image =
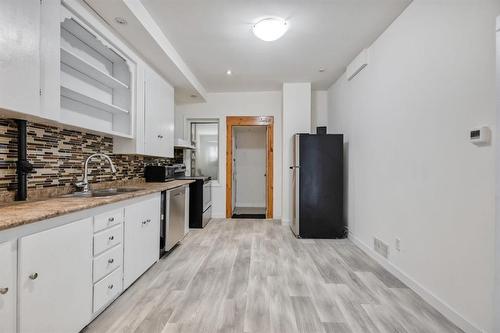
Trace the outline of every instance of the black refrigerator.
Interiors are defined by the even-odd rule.
[[[296,236],[302,238],[322,238],[326,239],[337,238],[344,238],[348,235],[343,212],[344,204],[343,196],[344,192],[343,185],[343,134],[294,134],[293,164],[290,168],[292,173],[292,191],[293,198],[291,224],[291,229]]]

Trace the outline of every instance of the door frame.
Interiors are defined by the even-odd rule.
[[[232,204],[232,196],[233,152],[233,126],[266,126],[266,137],[267,135],[266,153],[266,219],[273,219],[273,169],[274,120],[274,116],[227,116],[226,119],[226,218],[231,218],[233,209]]]

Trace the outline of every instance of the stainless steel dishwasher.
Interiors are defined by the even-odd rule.
[[[184,185],[180,187],[172,190],[167,191],[168,214],[168,218],[166,222],[167,226],[166,231],[166,243],[165,250],[168,251],[180,241],[184,237],[185,233],[185,195],[186,189]]]

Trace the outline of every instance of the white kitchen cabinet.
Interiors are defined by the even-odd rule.
[[[37,115],[40,107],[40,18],[41,12],[39,0],[1,0],[0,6],[0,108],[32,115]]]
[[[18,255],[19,265],[18,271],[19,299],[19,332],[78,332],[91,321],[92,305],[92,217],[20,238]]]
[[[124,290],[128,287],[152,265],[159,259],[160,210],[160,194],[158,193],[152,197],[125,207],[124,230]]]
[[[162,157],[173,157],[174,149],[174,109],[175,105],[174,96],[174,88],[158,74],[144,63],[138,64],[137,89],[137,103],[135,123],[135,138],[131,140],[117,137],[114,141],[114,153],[127,154],[138,154]]]
[[[158,156],[173,157],[174,133],[174,90],[163,78],[150,68],[146,68],[145,73],[145,150],[145,154],[149,155]]]
[[[0,332],[16,332],[16,287],[17,265],[17,241],[8,241],[0,244],[0,325]]]
[[[34,116],[55,121],[59,119],[59,51],[59,23],[57,19],[60,6],[59,1],[19,0],[0,1],[0,64],[0,108],[18,113],[28,118]]]
[[[132,119],[134,114],[135,64],[129,55],[129,51],[120,41],[95,15],[83,2],[71,0],[63,0],[60,9],[60,94],[61,112],[60,121],[66,124],[120,136],[131,138],[133,134],[132,127]]]

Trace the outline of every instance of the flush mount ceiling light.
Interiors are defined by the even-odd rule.
[[[232,75],[232,72],[229,68],[226,72],[227,75]]]
[[[127,20],[125,18],[121,17],[115,17],[115,22],[121,25],[125,25],[127,24]]]
[[[285,34],[289,27],[289,25],[287,21],[281,18],[269,17],[270,18],[265,18],[256,23],[253,27],[253,32],[255,36],[264,41],[274,41],[280,38]]]

